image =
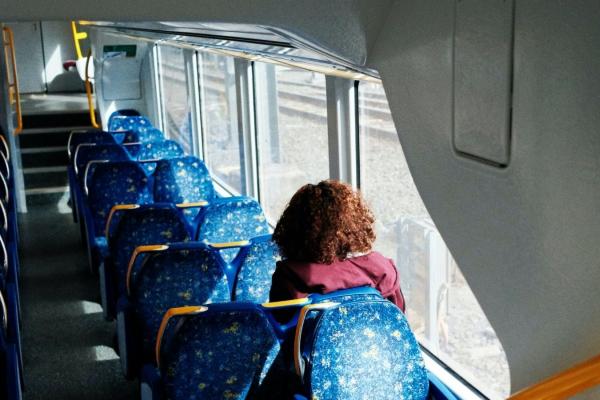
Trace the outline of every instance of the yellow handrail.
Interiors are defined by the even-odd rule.
[[[155,347],[155,354],[156,362],[157,366],[160,366],[160,357],[162,341],[162,338],[167,327],[170,319],[175,316],[189,315],[198,314],[207,311],[209,307],[203,306],[182,306],[184,307],[171,308],[165,313],[161,322],[157,336]]]
[[[88,36],[86,32],[79,32],[77,29],[76,23],[75,21],[71,21],[71,26],[72,32],[77,58],[79,59],[83,58],[83,57],[80,44],[80,40],[86,39]]]
[[[599,355],[553,376],[530,387],[522,390],[507,399],[508,400],[560,400],[570,398],[575,395],[595,386],[600,385],[600,355]]]
[[[94,104],[93,103],[91,83],[90,84],[88,71],[91,55],[91,49],[89,49],[88,52],[85,67],[85,86],[88,103],[89,110],[91,123],[94,128],[100,128],[100,126],[96,120]]]
[[[14,41],[14,35],[12,29],[8,27],[3,27],[3,42],[6,60],[9,95],[9,100],[11,104],[16,104],[15,108],[17,116],[17,126],[14,130],[13,134],[16,135],[20,133],[23,129],[22,113],[21,108],[21,101],[18,82],[18,78],[16,64],[16,59]],[[12,80],[9,72],[10,69],[12,72]],[[10,58],[11,65],[9,65],[9,60]]]

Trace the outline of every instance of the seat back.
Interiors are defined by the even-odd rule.
[[[127,276],[129,300],[133,305],[139,326],[142,332],[144,353],[151,361],[156,337],[163,316],[170,308],[189,305],[231,301],[230,291],[223,263],[216,253],[205,244],[197,242],[192,243],[175,243],[162,247],[160,251],[155,251],[138,254],[140,259],[130,264],[131,268]]]
[[[209,243],[215,243],[234,242],[248,240],[254,237],[263,235],[269,233],[269,227],[261,207],[256,200],[248,197],[238,196],[240,197],[219,198],[215,199],[206,207],[203,210],[199,217],[198,230],[196,236],[197,240]],[[238,251],[237,249],[227,249],[219,252],[226,262],[232,262]]]
[[[122,110],[117,110],[112,113],[111,114],[108,120],[108,124],[109,130],[114,130],[110,128],[116,124],[113,121],[116,117],[121,116],[138,116],[142,115],[136,110],[132,109],[120,109]]]
[[[125,293],[127,270],[134,250],[139,246],[146,245],[165,244],[173,242],[182,242],[191,240],[193,233],[193,228],[189,226],[182,212],[173,204],[157,203],[142,205],[138,208],[125,211],[119,216],[116,222],[111,221],[108,242],[110,256],[117,280],[118,293]]]
[[[142,143],[155,142],[164,140],[164,133],[160,130],[156,128],[149,126],[151,127],[141,127],[136,130],[131,130],[126,133],[123,142],[126,143]]]
[[[142,144],[136,154],[137,159],[141,161],[148,160],[170,159],[183,156],[183,150],[179,144],[172,140],[162,140],[158,141],[148,142]]]
[[[398,308],[389,301],[362,299],[358,296],[355,300],[350,299],[340,302],[325,302],[304,307],[301,312],[296,330],[294,349],[295,368],[302,381],[306,396],[310,398],[360,399],[371,398],[395,400],[402,399],[426,399],[428,392],[428,377],[418,344],[404,316]],[[305,323],[307,317],[311,319],[310,323]]]
[[[144,204],[152,201],[152,193],[149,184],[149,178],[139,164],[133,161],[118,161],[97,163],[86,184],[87,192],[87,201],[89,208],[91,221],[93,225],[93,231],[96,237],[103,236],[107,218],[112,207],[118,204]]]
[[[265,313],[257,305],[250,303],[231,303],[196,307],[184,308],[182,313],[172,309],[165,315],[157,341],[158,360],[163,380],[166,398],[177,399],[203,398],[207,399],[226,398],[247,399],[284,398],[276,392],[284,381],[281,377],[280,344]]]
[[[81,143],[76,147],[73,159],[73,165],[75,172],[78,176],[82,180],[88,162],[95,160],[122,161],[126,161],[131,159],[130,155],[123,146],[116,144]]]
[[[215,196],[215,192],[209,172],[204,163],[199,159],[193,156],[188,156],[179,158],[165,159],[158,161],[154,175],[154,197],[156,202],[186,203],[190,203],[205,200],[210,202]],[[191,209],[186,211],[186,216],[191,220],[196,217],[198,210]]]
[[[235,301],[244,301],[260,303],[269,301],[269,292],[273,275],[277,262],[280,258],[278,247],[272,240],[271,235],[264,235],[252,239],[249,245],[241,250],[234,261],[237,267],[237,274],[233,293]]]
[[[152,123],[146,117],[140,116],[114,115],[111,120],[108,127],[109,131],[138,131],[142,129],[152,127]]]
[[[113,135],[112,133],[100,130],[90,130],[86,131],[75,131],[70,134],[68,142],[68,153],[72,161],[76,149],[79,144],[85,143],[108,144],[118,144],[122,139],[123,134]]]

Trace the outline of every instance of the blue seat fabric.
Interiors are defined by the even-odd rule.
[[[94,237],[103,236],[106,222],[110,211],[113,206],[119,204],[144,204],[152,201],[152,194],[148,182],[148,178],[142,168],[136,162],[120,161],[115,162],[97,164],[89,179],[89,192],[87,201],[89,206],[93,228]]]
[[[275,271],[276,263],[280,258],[278,247],[271,239],[271,235],[266,235],[252,239],[250,246],[242,250],[234,261],[237,265],[237,273],[235,281],[234,298],[237,301],[246,301],[260,303],[269,301],[269,292],[274,271]]]
[[[177,328],[167,331],[164,337],[161,355],[161,371],[166,399],[256,399],[281,398],[276,393],[282,380],[274,378],[282,368],[279,356],[280,344],[271,327],[268,318],[251,304],[247,309],[242,308],[214,313],[209,312],[187,317],[177,324]]]
[[[133,305],[138,325],[142,334],[145,359],[152,359],[156,336],[164,313],[169,309],[174,307],[231,301],[228,282],[220,258],[210,249],[201,243],[189,244],[175,244],[167,250],[146,255],[146,259],[140,263],[140,268],[132,279],[130,299]]]
[[[129,117],[138,116],[142,115],[137,110],[131,109],[120,109],[122,110],[117,110],[111,113],[111,114],[108,120],[108,124],[109,128],[115,124],[113,120],[118,117]]]
[[[141,116],[116,115],[111,118],[108,127],[109,131],[137,131],[143,129],[153,127],[149,119],[145,117]]]
[[[387,301],[350,301],[324,311],[312,311],[316,316],[316,322],[310,325],[316,332],[303,341],[303,356],[308,360],[305,378],[306,395],[310,398],[327,399],[356,399],[373,398],[387,400],[426,399],[428,394],[428,378],[419,347],[404,316],[397,307]]]
[[[204,163],[198,158],[191,156],[186,157],[166,159],[158,161],[154,174],[154,198],[156,202],[186,203],[202,201],[202,200],[211,201],[215,196],[215,192],[210,175]],[[199,211],[198,209],[188,209],[186,213],[187,218],[191,221],[195,219]]]
[[[209,243],[219,243],[246,240],[256,236],[264,235],[269,233],[269,227],[261,207],[253,198],[245,197],[215,198],[199,217],[201,221],[198,226],[197,240]],[[227,263],[231,262],[238,253],[238,249],[225,249],[220,252],[223,258]]]
[[[126,288],[126,277],[128,265],[132,254],[136,247],[143,245],[160,244],[175,242],[183,242],[191,240],[193,230],[188,225],[180,210],[169,204],[154,204],[138,209],[130,210],[122,215],[118,221],[117,226],[109,240],[109,249],[112,261],[112,265],[117,283],[118,293],[124,293]]]

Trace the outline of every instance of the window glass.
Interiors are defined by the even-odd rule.
[[[377,243],[374,248],[395,261],[400,273],[402,290],[406,298],[407,306],[406,314],[411,326],[420,342],[450,367],[484,393],[493,398],[504,398],[509,394],[510,384],[508,365],[501,344],[432,221],[415,187],[394,126],[383,88],[379,83],[361,82],[359,86],[359,125],[361,190],[376,216]]]
[[[259,151],[259,175],[261,204],[271,222],[276,222],[288,201],[298,188],[307,183],[315,183],[329,177],[326,92],[325,85],[325,76],[319,73],[262,63],[255,63],[255,70],[257,130],[257,143]]]
[[[171,46],[159,45],[159,68],[161,91],[162,112],[165,129],[165,136],[178,142],[187,154],[193,154],[193,136],[191,118],[192,100],[188,90],[185,58],[183,49]]]
[[[202,53],[200,60],[200,83],[202,92],[201,101],[203,124],[203,128],[206,151],[207,163],[213,177],[231,191],[238,194],[245,193],[243,161],[240,151],[243,147],[243,138],[238,129],[238,120],[236,98],[236,90],[234,58],[208,53]]]

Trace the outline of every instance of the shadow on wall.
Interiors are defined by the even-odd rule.
[[[79,76],[76,70],[73,69],[62,73],[55,76],[52,81],[47,83],[47,88],[48,92],[85,92],[85,87],[84,83]]]

